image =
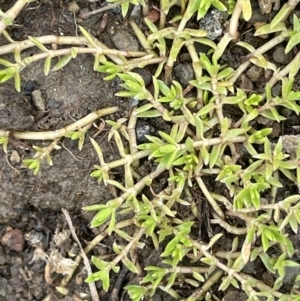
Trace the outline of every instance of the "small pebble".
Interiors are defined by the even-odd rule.
[[[19,229],[13,229],[8,231],[7,231],[2,238],[1,241],[2,244],[17,252],[19,252],[23,251],[25,240],[22,231]]]
[[[77,3],[76,1],[71,1],[73,2],[70,2],[68,6],[68,10],[73,13],[77,13],[80,9],[80,8]]]
[[[152,301],[162,301],[163,300],[160,294],[159,293],[155,293],[152,298]]]
[[[31,96],[31,95],[35,88],[34,84],[31,82],[27,82],[24,87],[25,95],[27,96]]]
[[[284,47],[280,46],[278,47],[276,47],[275,51],[273,53],[273,59],[276,63],[283,64],[288,64],[293,58],[293,54],[291,50],[289,53],[285,54],[285,50]]]
[[[143,143],[148,141],[145,135],[150,135],[153,131],[154,129],[147,123],[143,121],[138,121],[136,128],[136,137],[139,142]]]
[[[117,49],[121,50],[132,51],[138,51],[139,49],[139,45],[137,39],[132,35],[128,32],[128,29],[117,29],[117,30],[113,36],[112,35],[112,39]]]
[[[189,82],[195,78],[194,70],[190,64],[178,64],[174,69],[175,75],[177,79],[181,84],[185,86],[189,85]]]
[[[255,66],[253,66],[248,70],[246,74],[249,79],[253,82],[256,82],[261,80],[263,75],[264,75],[264,71],[263,69],[259,67],[254,65]]]
[[[141,17],[141,5],[134,5],[134,6],[131,13],[130,18],[131,19],[136,19]]]
[[[20,156],[16,150],[14,150],[11,155],[10,158],[10,162],[13,163],[19,163],[21,159]]]
[[[272,88],[272,96],[275,97],[279,96],[281,95],[282,87],[281,83],[279,83],[275,84]]]
[[[143,78],[143,79],[145,83],[146,88],[152,81],[152,76],[151,72],[146,69],[140,68],[135,68],[131,71],[137,73]]]
[[[246,92],[249,91],[253,91],[253,84],[248,77],[244,74],[242,74],[239,79],[239,88]]]
[[[223,29],[222,31],[222,26],[220,20],[222,16],[222,12],[216,9],[213,9],[209,12],[200,20],[199,25],[199,29],[204,30],[207,32],[207,38],[213,40],[222,35]]]
[[[266,22],[267,20],[266,21],[266,16],[262,13],[259,7],[260,6],[253,6],[252,9],[252,14],[250,20],[247,22],[250,24],[255,24],[257,22]]]
[[[148,19],[153,23],[157,22],[159,20],[160,16],[160,15],[159,11],[155,10],[156,9],[152,9],[148,12],[150,13],[145,17]]]
[[[45,111],[46,105],[45,106],[45,101],[42,96],[42,94],[40,90],[36,90],[32,92],[32,100],[34,104],[37,109],[37,110],[41,111]]]
[[[222,301],[243,301],[247,300],[247,297],[245,293],[241,291],[236,290],[232,290],[230,291],[223,297]]]
[[[25,239],[32,245],[36,245],[40,243],[41,241],[45,239],[45,235],[43,233],[36,231],[32,230],[34,231],[28,232],[30,233],[25,234]]]
[[[269,69],[266,69],[264,75],[266,81],[267,79],[267,81],[272,77],[273,73],[273,71]]]
[[[269,137],[274,138],[278,138],[280,136],[282,128],[280,123],[274,121],[272,125],[272,129],[273,129],[271,133],[270,132]]]

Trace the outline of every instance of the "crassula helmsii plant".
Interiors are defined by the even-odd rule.
[[[300,189],[300,148],[293,154],[285,154],[281,137],[274,142],[269,137],[273,127],[257,129],[253,126],[259,117],[280,123],[285,119],[280,112],[283,107],[298,115],[300,92],[293,90],[294,79],[300,68],[300,53],[288,65],[280,69],[263,55],[283,42],[287,54],[300,43],[300,22],[295,14],[291,25],[287,20],[300,0],[286,1],[270,23],[262,26],[254,32],[256,36],[274,34],[258,49],[239,39],[238,28],[239,19],[249,20],[252,13],[251,0],[224,1],[214,0],[174,1],[160,0],[160,23],[158,27],[145,17],[145,23],[150,33],[147,37],[134,21],[129,22],[144,51],[122,51],[108,48],[88,33],[87,29],[80,28],[83,37],[29,37],[27,41],[16,42],[11,39],[6,29],[28,1],[20,0],[6,13],[1,12],[0,31],[9,43],[0,47],[0,54],[13,52],[15,62],[0,59],[0,83],[14,78],[16,90],[20,91],[20,72],[35,61],[44,60],[44,74],[57,71],[81,54],[94,54],[94,70],[105,73],[105,80],[121,78],[123,89],[117,96],[135,100],[130,115],[119,120],[105,121],[111,129],[107,139],[114,139],[121,158],[107,163],[101,147],[94,139],[89,138],[100,160],[95,163],[91,176],[105,185],[114,185],[120,195],[106,203],[95,204],[82,210],[96,212],[90,227],[107,226],[106,230],[98,236],[86,247],[85,252],[89,253],[95,245],[113,233],[128,242],[122,245],[115,243],[112,247],[115,257],[109,261],[94,256],[90,258],[97,270],[85,281],[101,281],[104,290],[110,290],[110,274],[119,272],[121,263],[138,276],[134,282],[125,286],[130,298],[135,301],[153,296],[158,288],[179,300],[193,301],[211,297],[213,285],[218,284],[218,290],[226,291],[229,286],[239,288],[247,294],[249,300],[300,300],[297,277],[289,292],[281,292],[286,268],[299,265],[293,258],[295,251],[290,235],[297,232],[300,219],[300,194],[292,194],[285,197],[277,192],[289,180]],[[80,150],[93,122],[102,116],[116,112],[117,107],[98,110],[62,129],[50,132],[28,132],[0,130],[0,141],[6,153],[10,137],[26,140],[51,140],[49,147],[32,146],[36,151],[35,157],[24,160],[24,165],[38,174],[43,159],[52,164],[50,153],[58,149],[58,141],[63,137],[78,139]],[[201,20],[212,7],[229,13],[228,31],[216,42],[209,40],[204,30],[192,29],[186,25],[192,18]],[[274,74],[266,81],[264,93],[245,92],[234,84],[251,64],[269,70]],[[135,130],[137,120],[158,118],[171,126],[171,130],[146,137],[148,141],[138,145]],[[186,87],[173,79],[173,68],[183,47],[189,52],[195,77]],[[250,53],[236,70],[220,64],[220,59],[231,43],[236,43]],[[145,238],[160,254],[160,263],[142,268],[137,260],[137,251],[145,246]],[[275,279],[272,286],[244,272],[246,264],[259,259]],[[142,77],[131,71],[137,67],[142,68],[148,65],[157,66],[152,78],[153,90],[147,88]],[[109,1],[122,6],[123,17],[131,5],[141,5],[145,14],[149,11],[148,2],[142,0],[128,1]],[[144,177],[139,174],[138,168],[146,159],[153,162],[152,171]],[[124,170],[123,181],[116,181],[110,176],[113,169],[121,166]],[[38,47],[41,53],[23,58],[22,51],[29,47]],[[204,216],[208,234],[206,240],[197,234]],[[198,42],[210,47],[209,53],[198,53],[195,46]],[[169,23],[168,14],[175,4],[179,4],[178,13]],[[241,118],[232,119],[226,112],[225,107],[238,111]],[[155,193],[151,184],[165,178],[165,184]],[[272,88],[277,82],[281,83],[281,93],[274,98]],[[230,249],[219,242],[223,235],[230,237]],[[62,50],[52,50],[46,46],[53,42],[63,46]],[[66,286],[71,277],[70,272],[59,286]],[[206,205],[206,214],[200,211],[203,201]],[[53,67],[52,60],[59,56],[59,61]],[[183,285],[190,295],[182,294]],[[218,233],[215,224],[224,229]],[[78,255],[75,262],[80,262],[82,256]],[[210,183],[218,183],[213,188]]]

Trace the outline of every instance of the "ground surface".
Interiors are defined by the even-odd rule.
[[[43,166],[38,177],[33,176],[31,171],[23,168],[21,160],[32,156],[34,152],[17,144],[9,146],[7,155],[0,149],[0,238],[11,228],[20,230],[27,239],[19,253],[0,244],[0,301],[41,300],[47,295],[53,293],[52,300],[77,300],[74,295],[80,296],[80,293],[89,293],[88,287],[83,281],[85,273],[81,265],[69,287],[69,293],[65,296],[54,292],[55,283],[61,278],[54,278],[52,284],[45,282],[45,262],[40,260],[32,261],[35,249],[32,245],[33,236],[38,238],[48,254],[53,246],[55,234],[63,233],[68,228],[60,208],[66,208],[70,213],[79,238],[83,243],[92,239],[95,234],[87,227],[90,216],[82,214],[81,207],[88,205],[107,201],[111,196],[111,192],[89,176],[94,164],[97,164],[97,158],[89,141],[85,143],[82,151],[78,151],[77,142],[65,138],[61,150],[53,153],[54,167]],[[43,62],[36,63],[22,72],[22,90],[20,94],[14,90],[13,81],[0,85],[0,129],[53,130],[65,126],[95,110],[109,106],[120,106],[120,111],[116,115],[107,117],[115,120],[121,117],[126,117],[130,108],[127,102],[114,96],[118,88],[118,81],[107,82],[103,80],[103,75],[92,71],[93,67],[93,56],[83,55],[72,61],[61,71],[45,76],[43,72]],[[78,31],[74,15],[68,9],[68,0],[39,1],[28,6],[16,20],[16,26],[8,31],[15,40],[22,40],[30,36],[38,36],[50,34],[59,35],[76,35]],[[114,47],[113,38],[116,27],[130,33],[127,23],[122,21],[119,13],[108,12],[108,24],[104,32],[99,35],[102,13],[85,21],[81,24],[108,46]],[[276,139],[279,135],[298,134],[299,119],[292,115],[282,128],[274,125],[273,139]],[[233,46],[222,59],[226,63],[235,68],[239,65],[242,52]],[[38,111],[32,102],[31,89],[41,90],[42,96],[46,101],[46,111]],[[113,144],[108,144],[103,131],[96,139],[105,151],[108,160],[115,156]],[[151,258],[155,261],[156,256],[150,244],[141,254],[141,265],[145,264],[144,259]],[[63,257],[72,243],[68,234],[66,241],[58,246]],[[252,39],[251,32],[247,34],[247,24],[242,24],[246,38],[257,46],[266,41]],[[82,0],[77,2],[81,9],[99,7],[87,1]],[[263,15],[257,7],[254,13],[256,18],[267,19],[272,17],[274,13]],[[111,250],[107,248],[104,241],[97,252],[109,255]],[[264,273],[260,266],[249,266],[249,273]],[[264,83],[264,79],[254,83],[252,89],[260,91]],[[11,1],[1,0],[0,7],[4,11],[10,7]],[[246,300],[244,295],[235,295],[226,300]],[[157,295],[155,300],[170,300],[165,295]],[[29,56],[37,51],[32,48],[23,53]],[[90,136],[96,133],[98,129],[90,129]],[[295,237],[296,248],[300,245]],[[300,81],[296,78],[296,84],[300,86]],[[0,46],[6,42],[2,38]],[[281,191],[289,190],[288,186]],[[152,130],[158,129],[151,125]]]

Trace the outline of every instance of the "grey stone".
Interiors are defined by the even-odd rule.
[[[300,266],[293,267],[287,266],[285,268],[285,275],[283,279],[283,284],[291,285],[293,284],[295,279],[300,273]]]
[[[207,38],[213,40],[222,35],[223,31],[221,21],[223,16],[222,12],[216,9],[213,9],[209,12],[200,20],[199,25],[199,29],[204,30],[207,32]]]
[[[148,135],[150,135],[154,130],[154,128],[152,127],[147,123],[143,121],[138,120],[136,128],[136,137],[139,142],[143,143],[148,141],[145,136]]]
[[[175,75],[177,79],[181,84],[186,86],[189,85],[189,81],[193,80],[195,77],[194,71],[191,65],[187,64],[178,64],[174,69]]]
[[[137,39],[132,35],[128,32],[128,29],[124,29],[120,28],[122,29],[118,29],[112,37],[112,39],[117,49],[122,50],[134,51],[138,51],[139,49],[139,45]]]
[[[278,47],[276,47],[275,51],[273,53],[273,60],[277,63],[282,64],[286,64],[290,62],[293,58],[293,55],[291,51],[290,52],[286,54],[285,51],[284,47],[280,46]]]
[[[249,79],[253,82],[256,82],[261,80],[264,73],[264,71],[263,69],[259,67],[254,65],[255,66],[253,66],[248,70],[246,74]]]
[[[37,109],[37,110],[41,111],[45,111],[46,107],[45,101],[40,90],[36,90],[32,92],[32,100],[34,104]]]

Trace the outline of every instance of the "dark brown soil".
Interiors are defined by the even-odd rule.
[[[61,275],[53,275],[52,284],[45,282],[45,260],[35,260],[33,242],[37,237],[44,251],[49,255],[51,250],[58,249],[61,255],[65,256],[73,242],[70,234],[67,235],[65,241],[58,245],[54,245],[54,237],[65,232],[69,228],[60,209],[64,208],[69,211],[78,236],[83,244],[93,239],[96,233],[89,229],[90,215],[82,214],[81,208],[90,204],[104,203],[112,197],[110,190],[90,177],[93,166],[99,162],[90,141],[86,139],[83,149],[79,152],[77,142],[66,139],[61,143],[62,148],[52,153],[53,166],[43,165],[37,177],[22,166],[22,159],[32,157],[34,153],[31,149],[17,143],[9,145],[7,155],[0,148],[0,238],[13,229],[19,229],[26,240],[19,251],[0,244],[0,301],[44,300],[45,296],[51,295],[52,300],[90,300],[90,298],[75,299],[82,293],[89,295],[89,286],[83,282],[87,274],[81,264],[68,287],[68,292],[65,296],[55,291],[55,285],[60,282]],[[119,86],[118,80],[108,81],[103,80],[104,75],[93,71],[94,56],[81,55],[69,63],[62,71],[55,72],[46,77],[43,72],[43,61],[36,63],[22,71],[22,92],[15,92],[13,80],[0,85],[0,128],[12,130],[16,129],[41,131],[58,129],[79,119],[97,109],[112,106],[120,107],[119,113],[104,118],[116,120],[127,116],[130,109],[128,102],[114,96]],[[8,30],[14,40],[23,40],[30,36],[40,36],[49,34],[71,36],[79,34],[76,18],[68,9],[69,0],[46,0],[29,4],[16,19],[15,26]],[[82,25],[105,44],[113,47],[112,28],[118,28],[130,32],[127,22],[123,21],[119,13],[108,12],[108,24],[104,32],[99,34],[103,14],[99,14],[83,22]],[[114,144],[106,142],[106,129],[95,138],[104,151],[108,162],[117,157]],[[244,52],[239,48],[231,47],[221,60],[231,66],[237,67]],[[299,134],[299,119],[294,115],[284,125],[284,133],[280,127],[274,139],[283,134]],[[46,103],[46,111],[38,111],[32,102],[31,93],[32,89],[41,91]],[[140,255],[142,264],[148,257],[155,263],[160,255],[148,244]],[[110,238],[98,247],[97,251],[102,255],[110,255]],[[77,2],[81,9],[98,7],[98,3],[81,0]],[[4,12],[12,5],[10,1],[1,0],[0,7]],[[262,267],[249,265],[250,274],[255,270],[264,273]],[[23,55],[29,56],[39,51],[30,47]],[[162,293],[156,296],[157,300],[173,300]],[[47,145],[47,142],[27,141],[28,145]],[[255,83],[254,89],[260,91],[263,82]],[[97,132],[96,128],[89,130],[90,137]],[[111,300],[109,295],[101,294],[104,300]],[[295,248],[299,247],[299,240],[295,237]],[[7,43],[0,36],[0,46]],[[236,300],[245,300],[245,296],[239,296]],[[157,127],[150,125],[152,131],[156,131]],[[234,118],[234,112],[227,112],[230,116]],[[295,84],[299,86],[300,82],[298,77]],[[125,283],[130,279],[127,272]],[[116,278],[111,279],[113,287]],[[259,47],[260,41],[254,46]],[[100,292],[101,286],[97,284]]]

